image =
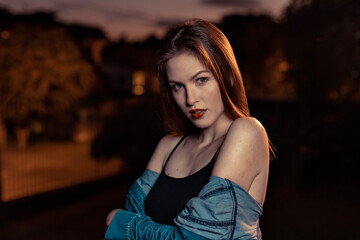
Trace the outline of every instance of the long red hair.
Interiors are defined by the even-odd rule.
[[[163,99],[163,103],[166,108],[164,110],[164,124],[169,132],[177,134],[183,134],[197,130],[195,127],[182,112],[174,100],[168,80],[166,66],[169,59],[182,52],[190,52],[200,60],[212,73],[218,82],[226,115],[233,119],[246,116],[250,116],[247,99],[241,74],[232,48],[226,36],[216,27],[212,24],[206,21],[198,19],[192,19],[170,30],[166,36],[159,52],[157,62],[158,78],[160,83],[161,93]]]

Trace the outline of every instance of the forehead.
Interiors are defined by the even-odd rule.
[[[183,52],[177,54],[173,57],[169,59],[166,65],[167,74],[169,80],[177,80],[175,81],[185,80],[192,77],[192,76],[200,71],[206,71],[208,70],[202,62],[198,60],[198,58],[193,54],[189,52]]]

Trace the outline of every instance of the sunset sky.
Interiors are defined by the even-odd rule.
[[[225,15],[236,13],[240,14],[251,13],[255,14],[266,13],[277,19],[284,8],[291,0],[101,0],[34,0],[30,1],[26,0],[0,0],[0,8],[5,8],[13,13],[30,13],[38,10],[55,12],[58,20],[68,23],[72,23],[83,24],[91,26],[100,27],[110,39],[115,39],[126,36],[128,40],[140,40],[151,34],[161,36],[168,27],[170,25],[189,18],[202,18],[214,22],[218,21]]]

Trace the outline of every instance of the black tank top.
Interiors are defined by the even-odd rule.
[[[164,224],[173,225],[173,219],[184,209],[187,202],[192,198],[197,196],[203,187],[209,180],[215,161],[216,153],[208,164],[200,170],[193,174],[184,178],[174,178],[166,175],[165,170],[166,165],[171,156],[178,146],[179,146],[186,136],[184,136],[176,145],[168,157],[158,179],[150,191],[145,201],[145,212],[153,221]]]

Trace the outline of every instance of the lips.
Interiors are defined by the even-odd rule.
[[[208,110],[204,109],[193,109],[188,112],[191,114],[192,118],[196,119],[200,119],[206,112]]]

